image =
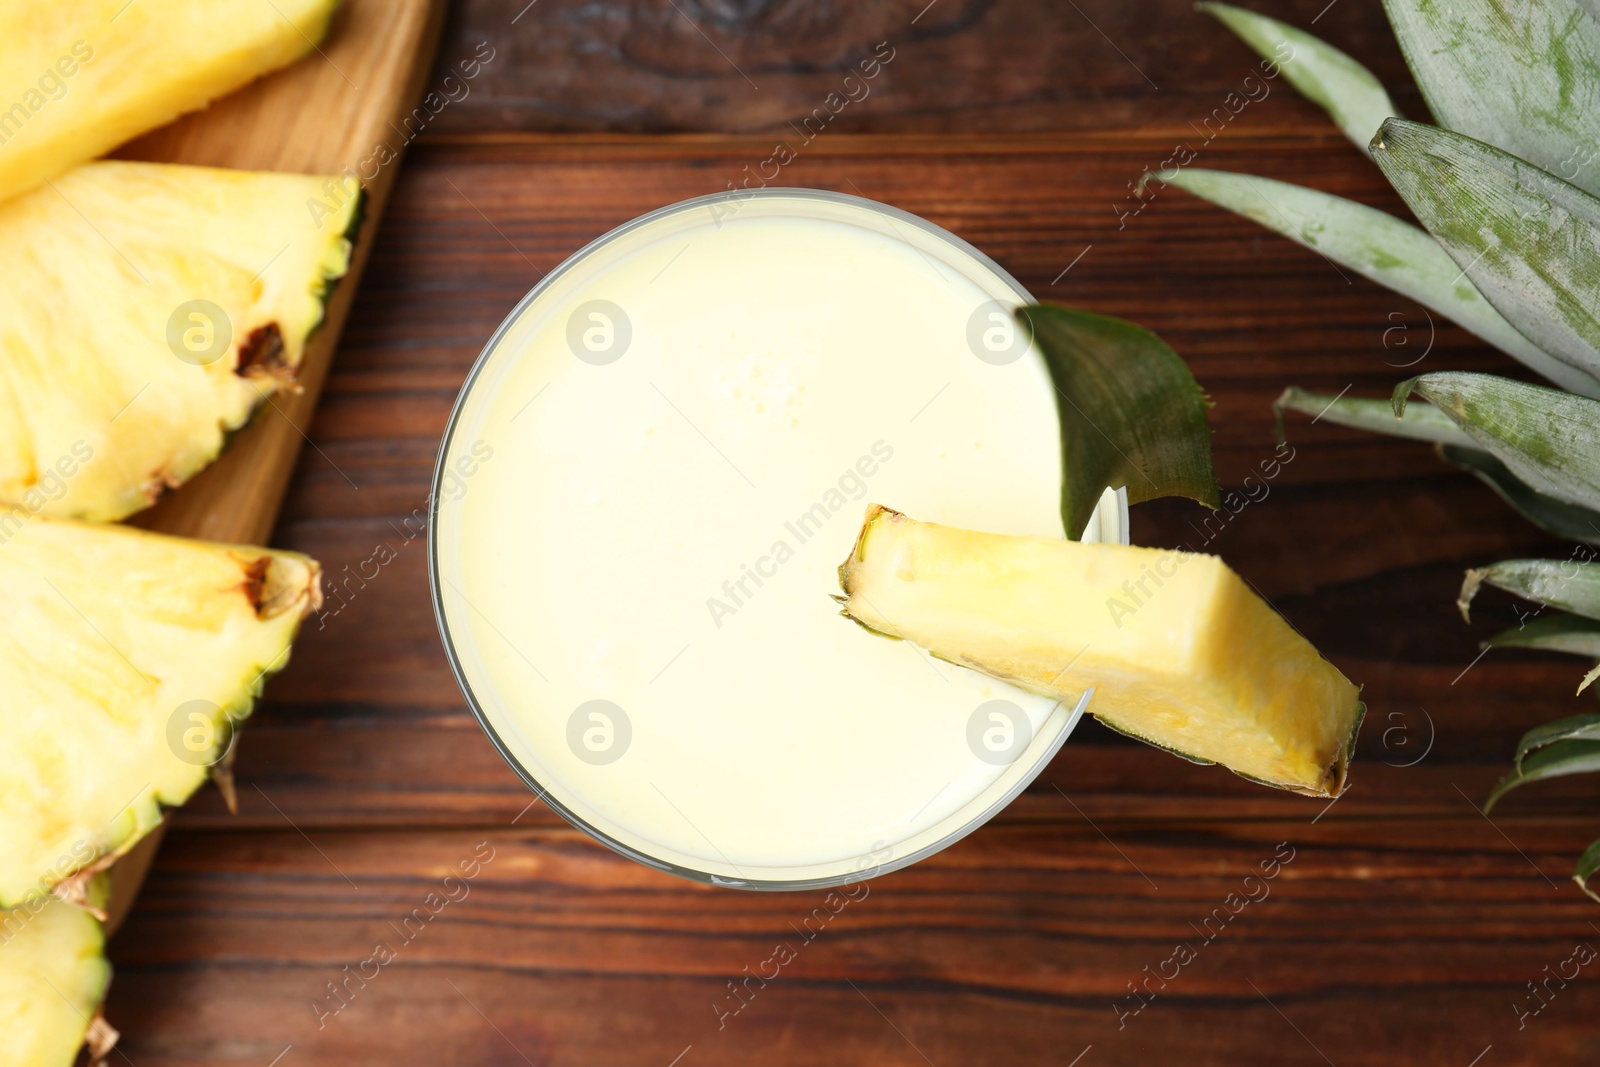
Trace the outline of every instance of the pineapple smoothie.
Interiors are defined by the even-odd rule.
[[[725,884],[776,887],[838,883],[909,861],[972,830],[1042,769],[1081,712],[929,656],[911,643],[862,639],[831,598],[869,502],[890,499],[935,522],[1059,537],[1060,448],[1053,390],[1039,354],[1010,328],[1009,310],[1029,297],[997,267],[946,233],[879,204],[833,194],[777,189],[742,201],[707,197],[649,215],[582,250],[527,297],[490,342],[462,393],[441,453],[431,532],[434,593],[447,648],[467,697],[505,756],[555,809],[608,844],[665,870]],[[1087,535],[1123,539],[1114,497]]]

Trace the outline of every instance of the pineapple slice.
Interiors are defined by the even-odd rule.
[[[1025,688],[1074,702],[1092,686],[1088,710],[1115,729],[1202,763],[1219,762],[1248,778],[1309,795],[1336,797],[1341,791],[1363,709],[1355,687],[1216,557],[1182,552],[981,533],[921,522],[872,504],[854,550],[840,569],[845,615],[880,634],[911,640],[937,656]]]
[[[350,263],[349,237],[360,199],[332,186],[337,209],[321,219],[307,205],[331,199],[325,178],[172,165],[108,161],[83,165],[52,184],[0,205],[0,261],[12,265],[0,294],[0,500],[31,514],[100,520],[117,520],[150,505],[167,487],[179,485],[216,457],[230,433],[276,390],[292,387],[307,338],[321,322],[326,294]]]
[[[34,518],[18,526],[0,526],[0,694],[0,909],[33,899],[70,877],[105,866],[158,824],[162,807],[184,803],[230,746],[233,724],[248,715],[267,675],[283,668],[301,618],[320,606],[320,566],[300,554],[174,538],[125,527]]]
[[[98,1014],[112,974],[103,952],[105,936],[100,921],[87,911],[48,895],[16,911],[0,913],[0,1063],[17,1067],[71,1067],[86,1039],[91,1047],[91,1061],[98,1062],[118,1037]],[[107,889],[105,876],[98,876],[89,888],[89,902],[96,907],[104,903]]]
[[[227,0],[14,0],[0,6],[0,200],[16,195],[237,88],[312,51],[324,35],[338,0],[267,0],[243,3]]]

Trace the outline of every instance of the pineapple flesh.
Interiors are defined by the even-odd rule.
[[[233,725],[248,715],[266,676],[284,667],[300,620],[320,605],[320,566],[302,554],[173,538],[125,527],[36,518],[17,524],[0,519],[0,658],[0,909],[37,899],[65,880],[105,866],[160,823],[162,807],[184,803],[230,746]]]
[[[325,34],[338,0],[276,0],[242,3],[232,0],[14,0],[0,6],[0,201],[48,181],[138,135],[162,125],[312,51]]]
[[[15,911],[0,913],[0,1062],[10,1067],[71,1067],[87,1037],[96,1056],[107,1051],[117,1035],[97,1015],[110,981],[112,971],[103,954],[105,935],[100,921],[85,910],[53,897],[46,897]],[[98,876],[89,888],[89,904],[102,905],[107,891],[105,876]]]
[[[278,389],[292,389],[306,340],[320,323],[331,283],[347,270],[359,195],[335,187],[337,210],[318,220],[307,203],[328,201],[328,180],[321,177],[107,160],[78,167],[50,185],[0,204],[0,261],[12,265],[0,294],[0,502],[28,514],[114,521],[150,505],[165,489],[181,484],[217,456],[229,435]]]
[[[1088,710],[1110,727],[1197,761],[1220,763],[1248,778],[1304,794],[1329,797],[1340,794],[1363,709],[1356,688],[1219,559],[1209,555],[976,532],[917,521],[879,505],[871,506],[851,557],[840,568],[845,614],[878,634],[910,640],[940,657],[1036,692],[1073,702],[1092,687]]]

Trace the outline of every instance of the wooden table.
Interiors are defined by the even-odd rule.
[[[439,433],[466,370],[493,328],[539,276],[604,229],[667,201],[720,190],[769,153],[882,40],[895,50],[867,98],[850,104],[784,171],[783,182],[859,193],[922,214],[981,246],[1039,295],[1144,322],[1185,355],[1212,398],[1219,477],[1234,486],[1275,448],[1270,401],[1285,384],[1382,396],[1425,349],[1420,369],[1512,370],[1508,361],[1408,302],[1173,190],[1118,223],[1130,182],[1171,153],[1255,66],[1249,53],[1185,3],[859,2],[471,0],[452,10],[436,78],[488,41],[494,59],[412,148],[389,208],[274,541],[318,556],[336,580],[388,545],[394,557],[337,612],[310,626],[243,737],[236,818],[209,792],[179,814],[138,906],[110,949],[117,971],[110,1006],[134,1065],[341,1065],[1072,1064],[1592,1064],[1600,1052],[1600,963],[1535,1002],[1528,991],[1585,942],[1600,947],[1600,911],[1566,880],[1573,858],[1600,829],[1595,779],[1527,788],[1486,819],[1477,809],[1526,727],[1592,706],[1573,697],[1579,661],[1500,651],[1475,661],[1478,640],[1512,619],[1509,601],[1486,596],[1470,627],[1452,606],[1463,567],[1499,558],[1570,551],[1519,520],[1469,477],[1446,471],[1426,448],[1291,419],[1292,463],[1210,543],[1364,688],[1370,711],[1351,792],[1331,807],[1178,761],[1086,723],[1033,787],[981,832],[914,868],[879,879],[719,1030],[716,1006],[820,901],[820,894],[747,894],[689,885],[613,856],[534,803],[467,712],[442,656],[425,590],[425,544],[405,522],[424,506]],[[1280,81],[1201,148],[1198,165],[1251,170],[1399,208],[1376,171]],[[1401,86],[1404,72],[1375,0],[1348,0],[1324,10],[1316,29]],[[1135,508],[1136,541],[1199,546],[1197,506],[1163,501]],[[1274,853],[1293,857],[1226,926],[1204,923]],[[494,857],[442,908],[446,876],[475,854]],[[1326,0],[1282,4],[1284,17],[1308,26]],[[387,964],[368,963],[380,941],[398,948]],[[1424,113],[1409,85],[1400,106]]]

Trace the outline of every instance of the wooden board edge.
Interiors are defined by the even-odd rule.
[[[393,165],[383,168],[375,180],[364,185],[367,198],[365,217],[353,247],[349,268],[327,305],[325,321],[303,360],[302,391],[283,404],[266,406],[247,432],[254,434],[285,435],[309,440],[302,430],[310,420],[331,367],[332,359],[376,236],[376,232],[406,152],[403,144]],[[154,860],[170,822],[165,820],[111,867],[105,927],[108,938],[124,923]],[[422,94],[438,48],[447,6],[438,0],[430,0],[429,21],[421,37],[404,93],[396,99],[392,117],[398,120],[408,113]],[[260,533],[241,539],[264,543],[270,536],[290,480],[300,444],[290,444],[290,459],[268,477],[270,501],[254,524]]]

